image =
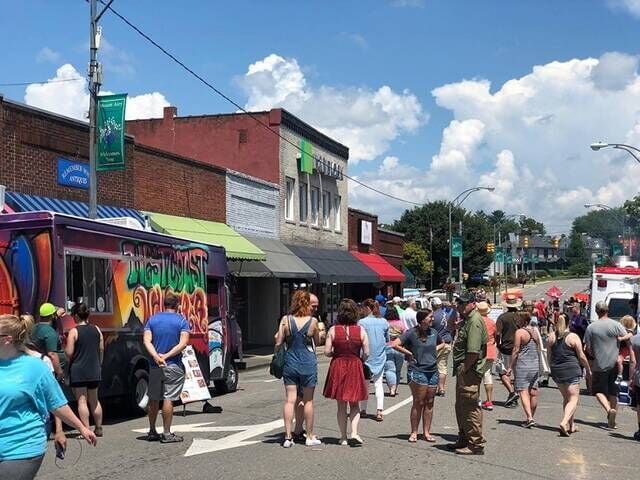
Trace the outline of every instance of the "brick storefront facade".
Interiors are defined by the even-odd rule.
[[[193,160],[136,143],[132,136],[126,136],[126,170],[98,173],[98,204],[117,206],[224,222],[226,217],[225,171],[221,168],[198,163]],[[74,161],[88,163],[88,124],[4,99],[0,96],[0,184],[4,185],[11,191],[69,200],[88,202],[89,198],[88,190],[65,187],[57,184],[57,159],[62,157]]]

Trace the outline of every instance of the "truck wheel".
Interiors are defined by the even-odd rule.
[[[226,371],[225,378],[221,380],[214,381],[214,385],[217,393],[225,394],[237,391],[238,381],[238,372],[236,367],[233,361],[231,361]]]
[[[129,405],[131,412],[137,415],[144,415],[147,409],[149,398],[148,399],[149,375],[146,369],[137,369],[134,374],[132,381],[130,399]]]

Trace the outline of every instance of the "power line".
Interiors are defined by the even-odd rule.
[[[104,5],[117,17],[182,68],[232,105],[262,126],[277,136],[283,141],[291,145],[302,153],[304,153],[301,147],[280,134],[280,132],[274,129],[269,125],[243,107],[204,78],[197,73],[165,48],[154,40],[124,16],[118,12],[111,6],[100,0],[100,2]],[[375,188],[343,173],[344,177],[366,188],[379,194],[398,201],[418,206],[424,205],[424,203],[419,203],[395,196]],[[325,166],[325,160],[314,156],[315,160]]]
[[[79,81],[85,79],[81,77],[76,78],[64,79],[57,79],[41,81],[26,82],[4,83],[0,83],[0,87],[28,86],[34,84],[63,83],[61,82]]]

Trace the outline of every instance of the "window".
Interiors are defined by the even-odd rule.
[[[105,313],[110,313],[112,310],[112,284],[113,278],[110,261],[106,259],[77,256],[67,256],[66,261],[66,274],[67,300],[77,303],[81,302],[86,304],[90,308],[92,312]]]
[[[318,187],[312,187],[311,192],[311,224],[317,226],[319,221],[319,211],[320,191]]]
[[[341,230],[341,198],[339,195],[335,195],[333,199],[333,204],[334,224],[334,228],[337,232]]]
[[[323,191],[322,195],[323,225],[324,228],[330,228],[331,218],[331,211],[332,207],[331,202],[331,193],[327,191]]]
[[[299,212],[300,222],[306,223],[308,219],[308,188],[306,183],[301,182],[299,189]]]
[[[290,220],[294,220],[294,211],[293,207],[294,201],[294,193],[295,179],[288,177],[286,177],[286,185],[285,208],[284,206],[285,214],[285,219]]]

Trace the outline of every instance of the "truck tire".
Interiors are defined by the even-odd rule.
[[[148,401],[149,374],[146,369],[140,368],[134,372],[132,380],[129,404],[130,411],[137,416],[145,415],[147,409]]]
[[[237,390],[238,382],[238,371],[233,361],[230,362],[226,370],[225,377],[224,379],[214,381],[214,385],[217,393],[224,394],[234,392]]]

